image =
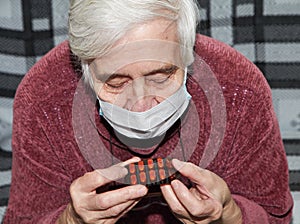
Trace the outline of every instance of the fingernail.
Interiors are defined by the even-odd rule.
[[[134,160],[139,161],[142,160],[140,158],[135,156],[136,157],[131,158]]]
[[[185,163],[177,159],[173,159],[172,161],[173,165],[175,168],[175,169],[179,170],[184,164]]]
[[[177,181],[175,180],[171,182],[172,188],[174,189],[178,189],[179,186]]]
[[[138,196],[144,196],[147,192],[147,188],[145,186],[141,186],[137,191]]]
[[[127,175],[128,171],[125,167],[122,167],[121,173],[123,177],[124,176]]]

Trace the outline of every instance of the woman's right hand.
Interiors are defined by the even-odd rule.
[[[130,163],[138,162],[140,159],[136,157],[108,168],[87,173],[81,177],[73,181],[70,187],[70,193],[72,200],[58,220],[56,224],[69,223],[104,224],[109,224],[114,223],[135,206],[143,196],[147,195],[147,188],[142,185],[137,185],[127,186],[116,190],[108,191],[101,193],[96,193],[96,189],[118,179],[123,178],[127,173],[127,169],[123,167]]]

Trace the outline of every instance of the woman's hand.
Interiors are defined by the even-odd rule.
[[[188,189],[183,183],[178,180],[173,180],[170,185],[164,185],[160,187],[166,200],[176,217],[184,223],[191,223],[204,224],[213,222],[216,223],[220,223],[237,224],[242,223],[242,215],[240,209],[235,203],[231,196],[230,190],[224,180],[212,172],[201,168],[191,163],[185,163],[175,159],[172,162],[175,168],[184,176],[190,179],[194,183],[194,187]]]
[[[138,162],[140,158],[133,158],[126,161],[108,168],[87,173],[83,176],[78,178],[71,184],[70,191],[72,202],[67,207],[63,214],[60,217],[57,223],[77,223],[98,224],[107,223],[105,224],[115,223],[133,207],[137,204],[141,197],[147,194],[147,188],[142,185],[135,185],[122,188],[97,194],[96,189],[107,184],[112,181],[123,177],[128,173],[124,166],[130,163]]]

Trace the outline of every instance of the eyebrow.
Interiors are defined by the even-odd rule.
[[[167,74],[171,74],[178,70],[179,69],[178,66],[172,65],[168,65],[151,71],[143,75],[144,76],[148,76],[153,75],[159,73]],[[114,73],[112,74],[108,74],[96,75],[96,77],[97,79],[102,81],[103,82],[116,78],[123,78],[121,77],[127,78],[131,75],[128,74],[118,73]]]

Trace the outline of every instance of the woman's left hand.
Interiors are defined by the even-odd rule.
[[[183,183],[178,180],[173,180],[170,185],[164,185],[160,187],[166,200],[176,217],[184,223],[191,223],[204,224],[216,221],[216,223],[236,223],[234,224],[242,223],[242,215],[240,209],[233,200],[229,189],[225,181],[217,175],[209,170],[203,169],[191,163],[187,163],[174,159],[173,159],[172,163],[177,170],[184,176],[191,180],[194,184],[194,187],[188,189]]]

